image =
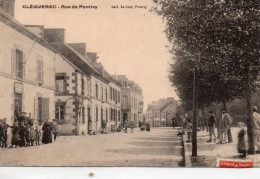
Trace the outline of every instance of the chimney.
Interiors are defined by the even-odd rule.
[[[44,37],[44,26],[42,25],[26,25],[24,26],[38,37],[43,39]]]
[[[0,8],[1,8],[9,14],[14,17],[14,8],[15,0],[0,0]]]
[[[54,29],[44,29],[44,40],[45,40],[50,43],[63,44],[65,43],[65,29],[63,28],[56,28]]]
[[[86,43],[69,43],[68,45],[70,46],[82,55],[85,56],[86,52]]]
[[[91,59],[93,63],[96,63],[97,61],[97,53],[95,52],[87,52],[86,55]]]

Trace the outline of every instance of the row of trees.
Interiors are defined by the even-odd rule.
[[[247,102],[247,123],[249,142],[249,153],[253,154],[255,152],[254,139],[254,132],[252,114],[252,95],[255,91],[257,87],[255,81],[259,73],[260,66],[259,55],[259,24],[260,0],[157,0],[153,0],[156,5],[153,10],[163,18],[166,24],[165,32],[172,45],[171,54],[172,52],[173,62],[170,67],[170,73],[169,77],[172,84],[177,90],[177,92],[184,105],[188,108],[194,107],[194,128],[196,125],[197,109],[209,106],[213,102],[222,103],[226,109],[226,102],[238,98],[245,98]],[[196,127],[192,136],[195,138],[193,144],[194,148],[193,155],[197,156],[196,146]]]

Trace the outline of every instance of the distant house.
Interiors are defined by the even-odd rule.
[[[176,116],[177,111],[178,101],[172,100],[174,101],[169,101],[161,110],[161,121],[162,125],[168,127],[172,127],[172,123]]]

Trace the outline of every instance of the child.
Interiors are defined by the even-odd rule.
[[[177,136],[182,137],[184,133],[183,129],[179,129],[177,135]]]
[[[34,146],[34,142],[36,138],[36,133],[33,126],[31,126],[30,135],[30,142],[31,146]]]
[[[35,129],[35,133],[36,147],[38,145],[39,146],[40,145],[41,133],[41,132],[38,128],[38,127],[37,125]]]
[[[245,135],[245,129],[241,127],[244,127],[243,122],[239,122],[238,125],[238,126],[242,128],[239,133],[238,136],[238,144],[237,148],[238,146],[238,151],[241,155],[241,158],[245,158],[246,156],[246,150]]]
[[[26,125],[27,129],[26,141],[27,145],[27,146],[31,146],[31,129],[29,125]]]
[[[191,137],[192,129],[192,125],[190,120],[187,120],[187,125],[186,126],[188,137],[188,141],[186,142],[191,142]]]

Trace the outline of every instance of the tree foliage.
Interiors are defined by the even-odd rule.
[[[197,65],[198,92],[198,96],[200,104],[205,104],[216,101],[225,101],[233,99],[237,97],[245,96],[248,86],[248,81],[254,81],[259,73],[259,10],[260,4],[258,0],[250,0],[246,1],[240,0],[153,0],[157,5],[154,9],[166,22],[166,27],[165,31],[169,40],[172,44],[172,50],[174,62],[171,65],[171,69],[169,77],[172,83],[177,89],[179,95],[182,100],[188,103],[192,100],[193,69]]]

